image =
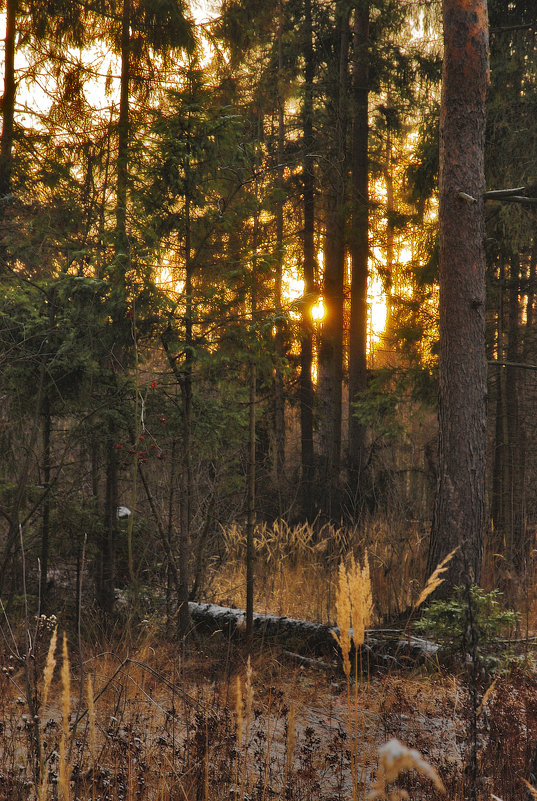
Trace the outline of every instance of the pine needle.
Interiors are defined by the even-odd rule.
[[[444,580],[441,576],[447,569],[448,564],[459,549],[460,546],[457,546],[439,563],[429,578],[416,603],[413,609],[416,609],[442,584]]]

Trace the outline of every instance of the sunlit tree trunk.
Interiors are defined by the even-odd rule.
[[[363,505],[362,490],[363,475],[366,459],[366,429],[353,414],[353,403],[358,395],[367,389],[367,297],[368,275],[368,228],[369,224],[368,155],[369,41],[369,0],[361,0],[356,5],[353,28],[353,104],[352,155],[351,159],[352,173],[352,229],[350,241],[352,274],[351,283],[351,306],[349,348],[349,435],[348,439],[349,495],[356,513],[360,514]]]
[[[440,301],[439,400],[439,465],[437,494],[427,569],[432,570],[441,559],[457,545],[461,548],[450,564],[447,580],[441,586],[442,593],[447,595],[454,584],[479,582],[481,571],[483,530],[485,514],[486,424],[487,366],[485,345],[484,160],[485,113],[489,66],[487,0],[443,0],[444,52],[440,133],[439,238]]]

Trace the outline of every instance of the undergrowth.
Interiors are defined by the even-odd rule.
[[[537,681],[531,671],[531,654],[527,652],[524,668],[507,668],[500,678],[479,687],[480,707],[474,715],[469,710],[468,672],[450,673],[432,664],[409,671],[387,666],[372,673],[367,655],[368,628],[388,610],[421,605],[442,581],[445,559],[422,589],[410,576],[423,557],[419,546],[403,561],[379,529],[362,532],[318,533],[306,528],[281,532],[280,542],[268,529],[259,529],[256,544],[259,559],[271,554],[264,587],[269,611],[291,614],[287,604],[294,594],[297,617],[304,617],[305,604],[323,606],[325,618],[336,623],[334,650],[342,659],[329,664],[298,666],[283,649],[258,642],[251,648],[219,631],[183,651],[164,636],[164,627],[144,621],[136,638],[133,631],[98,647],[80,638],[80,630],[66,638],[56,619],[40,617],[30,633],[27,619],[21,630],[11,629],[6,615],[2,627],[4,648],[0,655],[0,801],[312,801],[350,801],[401,798],[460,801],[467,797],[468,730],[477,725],[479,784],[476,797],[483,801],[493,794],[505,801],[519,801],[537,775]],[[238,532],[228,532],[225,548],[229,575],[240,580],[241,540]],[[301,571],[304,590],[298,592],[294,571]],[[221,577],[218,592],[223,593],[227,584]],[[279,591],[282,609],[273,607]],[[394,602],[397,581],[403,586]]]

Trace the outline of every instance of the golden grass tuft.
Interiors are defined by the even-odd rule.
[[[346,677],[349,678],[351,669],[350,662],[351,639],[357,649],[364,643],[366,630],[371,622],[373,607],[369,560],[366,552],[363,568],[351,554],[348,568],[342,560],[339,567],[338,583],[336,589],[336,619],[340,635],[333,631],[333,635],[341,650],[343,659],[343,666]]]
[[[351,667],[350,662],[351,640],[350,631],[351,609],[349,585],[347,571],[344,563],[342,560],[339,567],[339,580],[336,589],[336,620],[339,631],[339,635],[335,632],[332,633],[341,651],[343,660],[343,667],[345,675],[348,679],[350,675]]]

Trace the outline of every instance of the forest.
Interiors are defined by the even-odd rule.
[[[533,0],[10,0],[0,2],[2,96],[0,153],[0,799],[93,799],[353,801],[378,798],[537,799],[537,686],[534,649],[537,629],[537,448],[533,449],[537,392],[537,110],[537,33]]]

